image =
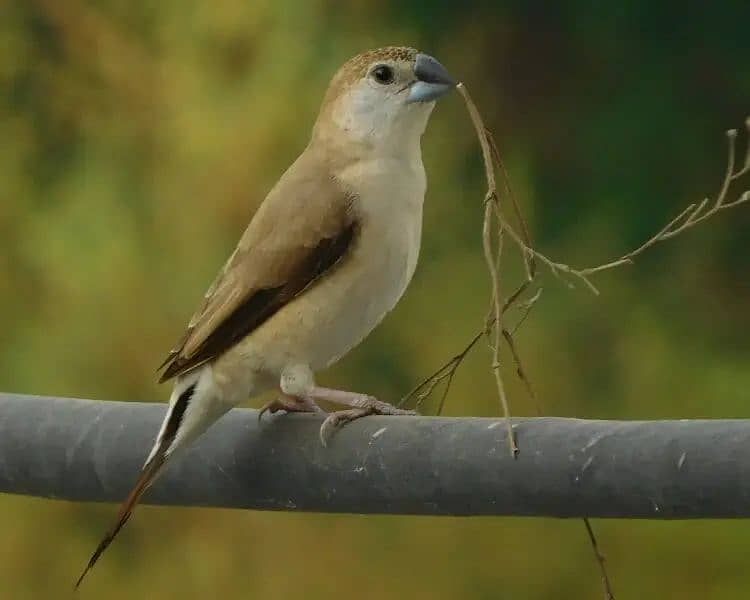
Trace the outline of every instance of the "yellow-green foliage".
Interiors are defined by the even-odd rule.
[[[11,0],[0,11],[0,390],[120,400],[165,400],[169,390],[156,386],[154,372],[270,185],[303,148],[328,79],[340,63],[365,48],[389,44],[412,44],[438,57],[470,90],[497,138],[541,250],[573,265],[589,265],[618,256],[638,243],[686,204],[713,192],[724,166],[723,130],[741,125],[750,105],[748,11],[746,2],[687,11],[650,2],[551,5],[443,2],[207,1]],[[579,521],[342,516],[143,507],[84,585],[82,598],[600,598],[599,576]],[[648,253],[637,265],[598,277],[602,297],[565,289],[552,277],[518,340],[546,414],[617,418],[750,416],[750,209],[743,207]],[[421,265],[406,299],[364,345],[321,379],[395,400],[461,346],[482,322],[489,297],[479,238],[484,184],[478,148],[462,104],[456,94],[439,105],[423,142],[429,184]],[[747,595],[749,527],[743,523],[596,522],[617,592],[624,598],[739,598]],[[63,598],[113,515],[114,508],[6,496],[0,499],[0,598]],[[458,374],[444,412],[456,415],[499,414],[485,348],[480,346]],[[509,395],[515,415],[535,413],[508,368]]]

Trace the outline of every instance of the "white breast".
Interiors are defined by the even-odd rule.
[[[350,254],[331,272],[252,333],[238,348],[245,363],[250,362],[254,368],[275,376],[291,364],[308,364],[315,372],[333,363],[364,339],[395,305],[403,294],[415,271],[420,246],[425,177],[420,158],[416,164],[383,160],[368,163],[358,162],[356,170],[345,171],[338,175],[343,184],[358,191],[355,209],[362,222],[356,242]]]

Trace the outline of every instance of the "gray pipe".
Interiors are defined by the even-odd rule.
[[[513,420],[522,454],[515,460],[509,456],[502,420],[484,418],[368,417],[343,428],[325,449],[318,439],[319,418],[311,415],[274,415],[258,423],[256,410],[236,409],[224,417],[191,448],[175,459],[143,500],[150,504],[331,512],[451,515],[508,515],[562,517],[680,518],[750,517],[750,420],[640,421],[624,422],[550,418],[519,418]],[[0,394],[0,492],[79,501],[114,502],[125,498],[151,446],[166,408],[159,404],[112,402]]]

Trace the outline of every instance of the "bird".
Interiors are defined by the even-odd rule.
[[[325,417],[319,433],[324,446],[335,428],[369,414],[401,415],[414,414],[365,394],[317,386],[314,373],[330,366],[361,342],[395,306],[408,286],[416,268],[420,246],[426,179],[421,153],[421,138],[437,100],[458,85],[442,64],[433,57],[413,48],[392,46],[366,51],[345,62],[333,77],[324,96],[308,145],[265,197],[234,250],[205,295],[182,336],[161,366],[160,382],[175,379],[167,410],[154,444],[130,493],[121,506],[114,525],[101,541],[75,584],[76,589],[129,519],[139,500],[171,458],[235,405],[272,388],[280,393],[260,411],[315,412]],[[349,408],[327,413],[318,406],[320,399]]]

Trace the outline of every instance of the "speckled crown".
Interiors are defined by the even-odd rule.
[[[416,49],[408,47],[399,47],[391,46],[366,51],[357,55],[345,63],[339,70],[334,79],[341,85],[346,85],[363,77],[366,73],[368,68],[373,62],[379,61],[415,61],[418,53]]]

